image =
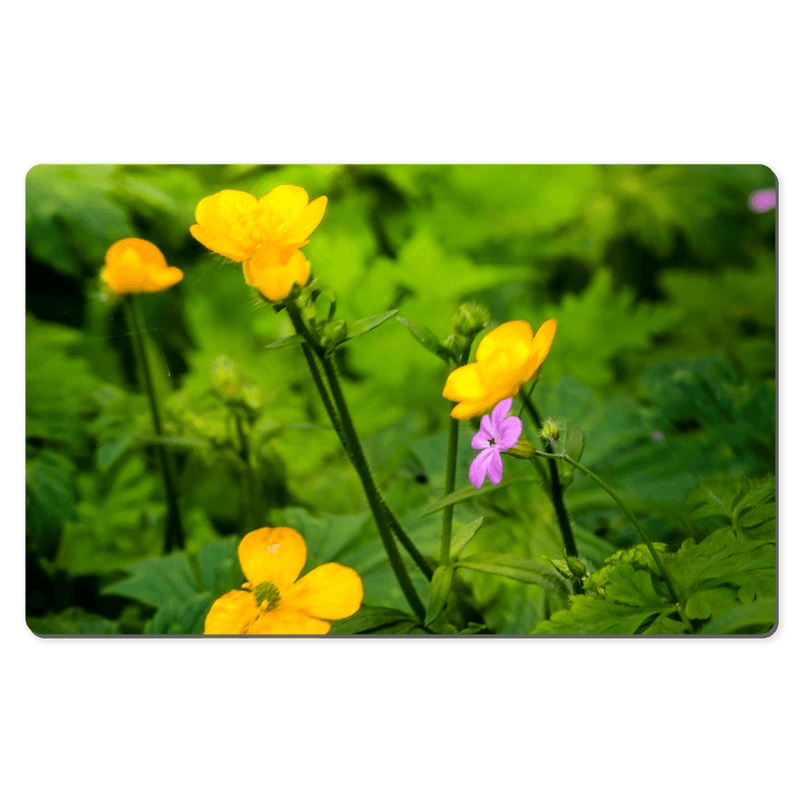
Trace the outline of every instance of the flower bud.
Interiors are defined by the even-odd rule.
[[[546,441],[554,440],[558,439],[560,426],[557,420],[551,418],[547,418],[544,423],[540,432],[541,437]]]
[[[523,437],[521,437],[515,446],[506,451],[508,455],[520,458],[529,458],[533,457],[536,451],[532,444]]]
[[[489,312],[482,306],[473,302],[466,302],[461,305],[451,319],[452,324],[457,334],[471,339],[488,325],[489,319]]]

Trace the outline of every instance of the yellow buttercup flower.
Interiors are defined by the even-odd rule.
[[[306,562],[307,550],[304,539],[296,530],[286,527],[258,529],[247,534],[239,544],[238,556],[246,581],[242,589],[229,592],[216,600],[206,616],[204,634],[326,634],[331,628],[329,620],[343,619],[355,613],[360,608],[363,596],[363,587],[360,577],[353,569],[334,563],[321,565],[297,580]]]
[[[521,385],[531,379],[538,371],[548,354],[556,331],[557,321],[551,318],[541,325],[534,336],[531,326],[525,321],[514,321],[503,324],[488,333],[477,348],[475,362],[456,369],[449,375],[442,396],[458,403],[451,412],[451,416],[457,419],[467,419],[482,413],[495,405],[500,401],[516,395]]]
[[[150,242],[139,238],[128,238],[118,241],[109,248],[106,254],[105,265],[101,272],[101,279],[118,295],[133,293],[149,293],[161,291],[178,283],[183,277],[183,272],[179,268],[169,266],[159,248]]]
[[[308,243],[310,235],[320,223],[325,211],[327,200],[324,196],[310,202],[305,189],[292,185],[277,186],[259,199],[248,193],[236,190],[225,190],[201,200],[196,209],[197,224],[190,226],[190,233],[207,248],[242,264],[247,283],[257,288],[270,300],[284,300],[294,283],[305,286],[311,269],[306,258],[299,254],[299,248]]]
[[[299,249],[294,251],[286,258],[280,250],[270,245],[262,245],[250,259],[243,264],[243,271],[246,283],[256,288],[269,300],[276,301],[285,299],[289,294],[294,283],[304,287],[310,277],[310,263]]]

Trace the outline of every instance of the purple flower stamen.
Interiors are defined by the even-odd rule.
[[[522,420],[515,416],[507,416],[514,398],[509,398],[499,402],[490,414],[482,417],[480,428],[473,436],[471,442],[472,449],[481,451],[473,460],[469,470],[469,479],[476,489],[480,489],[488,476],[490,481],[495,485],[499,484],[503,476],[503,465],[500,453],[516,445],[522,432]]]

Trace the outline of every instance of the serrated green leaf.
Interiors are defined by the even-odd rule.
[[[173,601],[161,606],[152,619],[145,625],[144,633],[148,635],[195,635],[202,634],[204,621],[215,599],[208,593],[194,596],[182,603]]]
[[[648,620],[657,618],[658,613],[652,609],[646,609],[606,602],[600,598],[583,595],[575,595],[570,598],[570,609],[558,611],[549,619],[539,624],[531,633],[546,635],[628,635],[636,633]]]
[[[186,554],[181,552],[144,560],[129,567],[130,577],[104,588],[101,593],[118,595],[130,598],[159,609],[175,603],[184,603],[194,599],[199,594],[199,589]]]
[[[70,608],[57,614],[52,614],[42,618],[28,618],[27,623],[30,630],[39,635],[110,635],[120,633],[117,623],[99,616],[80,608]]]

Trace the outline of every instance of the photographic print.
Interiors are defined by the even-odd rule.
[[[38,636],[660,636],[768,636],[776,627],[776,176],[762,165],[40,165],[28,171],[26,186],[26,620]]]

